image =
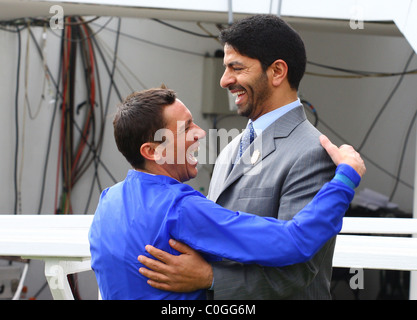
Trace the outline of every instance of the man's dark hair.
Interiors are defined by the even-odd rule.
[[[303,41],[297,32],[283,20],[276,16],[272,15],[255,15],[236,22],[231,26],[221,32],[220,39],[223,43],[231,46],[242,55],[259,60],[264,71],[276,60],[281,59],[287,63],[288,67],[288,79],[290,86],[294,89],[298,90],[299,84],[304,74],[306,67],[306,53]]]
[[[155,133],[160,129],[165,128],[166,124],[163,115],[164,107],[173,104],[176,99],[176,93],[172,90],[164,88],[158,88],[154,89],[149,89],[139,92],[135,92],[128,96],[122,103],[118,105],[117,111],[113,121],[115,141],[118,149],[135,169],[143,168],[144,159],[140,153],[140,148],[143,143],[150,142],[154,142]]]

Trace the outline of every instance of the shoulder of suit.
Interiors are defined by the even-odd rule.
[[[289,136],[294,129],[296,128],[307,119],[303,106],[301,105],[289,111],[273,122],[269,127],[265,129],[264,134],[269,135],[273,134],[275,138],[276,137],[280,138]]]

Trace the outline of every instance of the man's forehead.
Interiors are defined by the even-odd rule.
[[[192,123],[192,115],[188,108],[179,99],[176,99],[175,103],[166,107],[164,110],[164,115],[167,121],[172,124],[176,123],[178,125],[183,124],[183,125],[188,123],[191,121]]]
[[[231,46],[226,44],[224,47],[224,61],[238,57],[243,57],[240,53]]]
[[[234,66],[239,65],[243,66],[251,63],[252,60],[257,60],[251,58],[247,56],[244,56],[231,46],[226,44],[224,48],[224,55],[223,62],[224,66]]]

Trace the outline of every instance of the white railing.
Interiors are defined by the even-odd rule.
[[[0,215],[0,256],[14,256],[21,257],[25,259],[35,259],[45,261],[45,275],[54,300],[61,300],[74,299],[69,285],[67,279],[67,275],[80,272],[91,270],[89,245],[88,238],[88,231],[92,221],[93,216],[89,215]]]
[[[333,266],[337,267],[390,270],[396,270],[413,271],[417,270],[417,238],[410,237],[417,235],[417,219],[409,218],[385,218],[345,217],[341,233],[337,237],[335,251],[333,261]],[[417,300],[417,285],[415,277],[411,277],[410,288],[410,300]]]
[[[45,275],[54,299],[74,299],[65,275],[91,270],[88,237],[88,231],[92,221],[93,215],[0,215],[0,256],[14,256],[29,259],[36,259],[45,261]],[[408,237],[417,233],[417,219],[399,218],[357,218],[345,217],[341,234],[337,238],[333,263],[334,267],[360,268],[367,269],[407,270],[412,271],[417,270],[417,238]],[[410,289],[416,289],[417,283],[411,283]],[[417,299],[416,297],[410,295],[410,299]]]

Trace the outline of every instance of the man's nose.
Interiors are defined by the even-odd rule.
[[[223,74],[220,80],[220,85],[222,88],[226,88],[230,86],[231,84],[235,83],[235,79],[230,73],[227,69],[226,69]]]
[[[206,132],[197,125],[195,123],[193,129],[188,132],[186,138],[187,141],[197,141],[204,138],[206,136]]]
[[[194,134],[194,140],[197,140],[195,141],[202,139],[206,136],[206,134],[205,130],[201,129],[198,125]]]

